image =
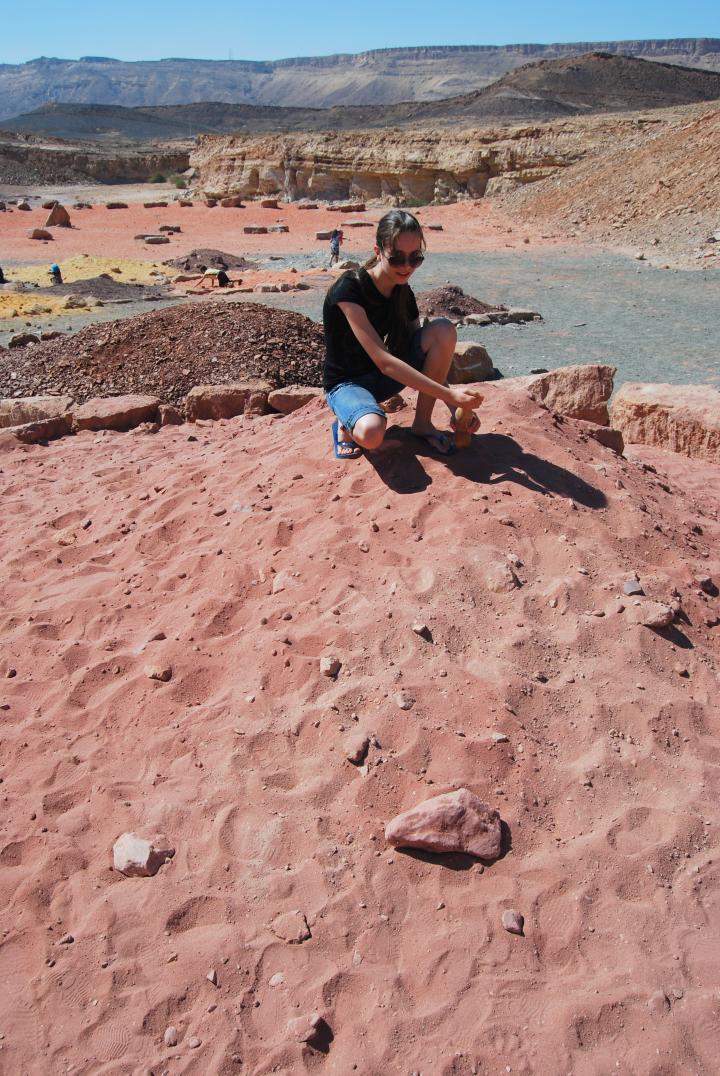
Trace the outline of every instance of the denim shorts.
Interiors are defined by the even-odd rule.
[[[351,432],[359,419],[369,414],[376,414],[384,418],[386,414],[378,404],[403,390],[405,385],[383,374],[377,369],[352,380],[338,384],[328,391],[325,397],[327,403],[345,429]],[[408,355],[405,361],[416,370],[422,372],[426,356],[421,345],[422,329],[418,329],[412,337]]]

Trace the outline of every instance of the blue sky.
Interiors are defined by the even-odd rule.
[[[110,10],[104,0],[34,0],[27,12],[14,0],[0,0],[0,63],[21,63],[42,55],[73,59],[85,55],[105,55],[127,60],[176,56],[215,59],[273,59],[416,45],[539,43],[683,37],[720,37],[720,3],[716,0],[688,0],[684,3],[646,0],[610,0],[587,4],[580,0],[546,3],[516,0],[495,4],[474,0],[419,0],[413,4],[404,0],[358,0],[355,4],[338,0],[260,0],[205,3],[189,0],[157,4],[149,0],[122,0]]]

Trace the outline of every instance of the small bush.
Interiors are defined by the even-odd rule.
[[[164,174],[160,172],[154,172],[149,178],[148,182],[153,183],[163,183],[167,180]]]
[[[186,189],[188,186],[188,181],[184,177],[177,175],[172,175],[168,177],[168,182],[178,189]]]

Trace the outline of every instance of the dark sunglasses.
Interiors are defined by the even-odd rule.
[[[403,267],[407,264],[412,268],[416,268],[424,262],[425,256],[419,251],[413,251],[407,256],[401,252],[396,252],[392,254],[388,254],[384,252],[389,264],[394,267]]]

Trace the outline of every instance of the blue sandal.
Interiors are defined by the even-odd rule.
[[[334,449],[335,458],[343,460],[358,458],[362,452],[361,448],[352,440],[339,440],[339,424],[336,419],[332,426]]]
[[[426,443],[428,447],[440,455],[445,456],[451,456],[456,454],[458,450],[453,437],[444,431],[437,431],[426,433],[417,432],[411,429],[412,435]]]

